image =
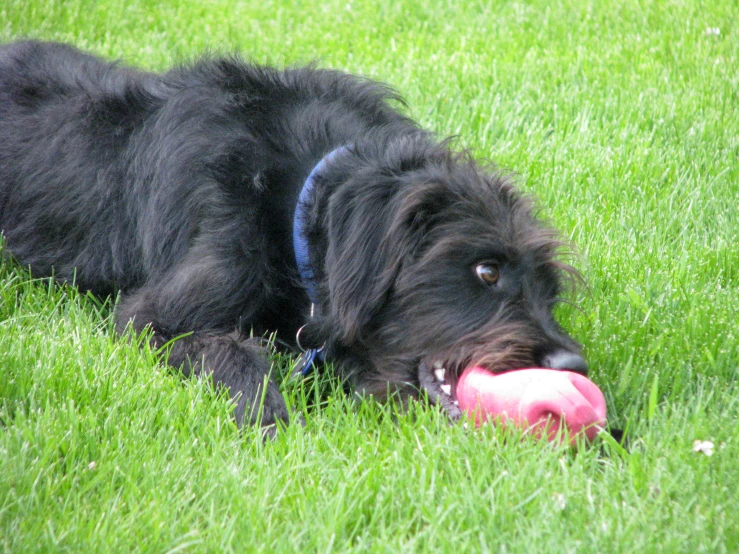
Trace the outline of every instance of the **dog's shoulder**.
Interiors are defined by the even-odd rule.
[[[387,109],[389,103],[404,103],[401,97],[389,86],[381,82],[340,70],[322,68],[315,63],[282,67],[261,64],[249,61],[237,53],[225,55],[204,55],[194,61],[176,66],[162,76],[164,80],[171,85],[181,87],[197,87],[215,90],[238,97],[241,101],[266,102],[271,107],[282,104],[294,107],[303,105],[328,106],[371,112],[381,112]]]

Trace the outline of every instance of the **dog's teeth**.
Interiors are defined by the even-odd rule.
[[[451,385],[447,384],[442,384],[444,385],[440,385],[440,389],[447,395],[451,395]]]
[[[434,368],[437,369],[443,369],[443,362],[440,360],[436,360],[433,365]]]
[[[436,378],[439,382],[443,382],[445,379],[445,370],[442,366],[442,368],[438,368],[434,370],[434,375],[435,373]]]

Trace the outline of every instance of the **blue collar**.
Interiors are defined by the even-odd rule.
[[[313,196],[316,178],[324,171],[327,164],[339,154],[347,150],[346,145],[335,149],[321,159],[308,176],[300,193],[294,214],[293,235],[294,252],[298,270],[303,285],[311,303],[315,305],[318,300],[317,284],[315,280],[315,274],[310,264],[308,238],[306,234],[306,228],[310,211],[314,200]]]
[[[326,165],[338,155],[347,150],[347,145],[335,149],[321,159],[311,172],[305,182],[299,196],[294,214],[293,231],[293,245],[298,272],[311,304],[311,317],[313,317],[315,305],[318,301],[318,285],[315,279],[315,274],[310,262],[308,238],[306,232],[309,214],[314,202],[314,191],[316,178],[324,172]],[[304,350],[300,343],[300,335],[301,327],[296,338],[297,343],[302,352],[294,372],[304,375],[308,374],[314,365],[315,360],[324,361],[324,347]]]

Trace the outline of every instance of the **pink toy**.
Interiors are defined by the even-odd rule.
[[[538,436],[545,436],[551,441],[555,440],[561,419],[570,431],[571,443],[575,444],[576,436],[582,432],[591,441],[606,424],[606,406],[604,396],[597,386],[582,375],[571,372],[537,368],[516,370],[496,375],[480,367],[472,367],[465,370],[458,381],[456,392],[459,407],[475,420],[477,426],[487,420],[499,419],[503,425],[510,421],[517,426],[531,429]]]

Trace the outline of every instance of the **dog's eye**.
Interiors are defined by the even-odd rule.
[[[500,273],[498,265],[485,263],[483,264],[478,264],[475,268],[475,272],[479,279],[484,283],[488,285],[495,285],[498,281],[500,277]]]

